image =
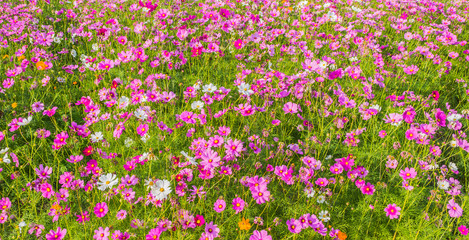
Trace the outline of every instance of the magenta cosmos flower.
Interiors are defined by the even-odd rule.
[[[241,49],[243,46],[243,41],[240,39],[236,40],[234,43],[234,47],[237,49]]]
[[[272,240],[272,238],[268,233],[266,230],[260,230],[262,231],[254,230],[253,233],[249,239],[250,240]]]
[[[456,218],[460,218],[458,217],[462,216],[463,212],[462,208],[456,203],[455,204],[454,199],[451,199],[448,204],[447,206],[448,212],[450,216],[451,217]]]
[[[464,225],[460,225],[462,226],[458,227],[459,232],[463,235],[467,235],[469,231],[467,227]]]
[[[235,213],[237,214],[242,211],[243,211],[243,210],[245,206],[245,201],[242,199],[238,197],[234,199],[233,199],[232,203],[233,207],[233,210],[237,211]]]
[[[214,210],[218,213],[223,212],[226,206],[226,205],[225,201],[222,199],[218,199],[214,204]]]
[[[61,229],[59,226],[56,231],[50,230],[50,232],[46,235],[46,239],[49,240],[62,240],[65,236],[67,232],[67,230],[65,229]]]
[[[397,219],[399,217],[401,208],[397,206],[395,205],[397,204],[390,204],[383,210],[386,212],[386,216],[387,216],[391,219]]]
[[[325,178],[318,178],[315,182],[315,184],[322,187],[327,186],[327,184],[330,182]]]
[[[137,132],[140,136],[144,136],[147,132],[149,128],[148,125],[149,124],[142,124],[137,127]]]
[[[107,202],[103,202],[101,203],[97,203],[95,207],[94,208],[94,212],[96,215],[96,216],[100,218],[105,216],[106,215],[108,211],[108,207],[106,203]]]

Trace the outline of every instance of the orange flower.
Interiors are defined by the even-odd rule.
[[[238,224],[240,229],[243,230],[249,230],[251,228],[251,224],[249,223],[249,219],[245,219],[243,216],[242,221],[241,220]]]
[[[20,61],[26,58],[24,57],[26,56],[22,55],[18,57],[19,62]]]
[[[338,236],[338,237],[340,240],[344,240],[348,237],[347,236],[344,232],[339,231]]]
[[[38,61],[36,64],[36,68],[39,70],[43,70],[48,66],[42,61]]]

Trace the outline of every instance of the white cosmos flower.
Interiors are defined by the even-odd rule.
[[[147,141],[150,137],[150,136],[147,132],[145,135],[141,137],[141,139],[145,144]]]
[[[151,192],[153,196],[154,196],[156,200],[163,200],[167,198],[167,197],[171,192],[170,182],[167,180],[158,180],[152,188]]]
[[[324,211],[319,212],[318,217],[321,221],[326,222],[328,222],[330,219],[329,212],[326,210],[322,210]]]
[[[195,83],[193,87],[195,90],[199,90],[200,88],[200,83]]]
[[[447,189],[448,191],[449,185],[448,181],[444,180],[441,180],[437,182],[438,188],[439,188],[446,191]]]
[[[22,122],[19,122],[18,125],[23,126],[27,125],[31,122],[32,118],[32,116],[29,116],[29,117],[22,120]]]
[[[325,196],[324,195],[320,195],[319,197],[318,195],[317,201],[320,205],[321,204],[325,202]]]
[[[254,93],[250,88],[250,85],[246,83],[240,83],[242,84],[238,85],[238,89],[239,93],[243,94],[244,95],[248,96]]]
[[[314,197],[315,193],[315,190],[312,188],[308,188],[308,187],[304,189],[305,193],[306,193],[308,198]]]
[[[179,152],[191,162],[191,164],[195,165],[199,165],[198,164],[197,160],[196,162],[194,157],[190,157],[186,152],[183,151]]]
[[[1,150],[0,151],[0,155],[3,154],[4,154],[10,149],[7,147]]]
[[[71,54],[74,58],[78,55],[77,54],[76,50],[72,49],[70,53],[71,53]]]
[[[204,103],[201,101],[196,101],[191,104],[191,108],[194,110],[196,109],[200,110],[204,107]]]
[[[144,185],[148,188],[146,189],[151,188],[155,185],[155,183],[156,181],[151,178],[145,180],[145,184]]]
[[[143,155],[139,157],[139,160],[142,161],[148,158],[150,157],[148,156],[150,156],[148,152],[146,152],[142,154]]]
[[[458,168],[456,164],[452,162],[449,163],[449,168],[453,171],[458,171]]]
[[[92,46],[92,50],[97,51],[99,50],[99,45],[96,43],[95,42]]]
[[[378,111],[379,113],[381,111],[381,107],[379,105],[375,104],[375,105],[370,106],[370,109],[374,109]]]
[[[27,224],[23,221],[21,221],[18,225],[20,232],[21,233],[23,226],[24,228]]]
[[[448,116],[447,119],[447,120],[451,122],[456,121],[458,121],[461,117],[462,119],[462,115],[458,114],[452,114]]]
[[[129,105],[130,99],[128,97],[124,96],[123,96],[119,99],[118,104],[119,108],[124,109]]]
[[[321,67],[323,69],[327,68],[328,64],[326,63],[328,62],[322,61],[319,63],[319,67]]]
[[[134,111],[134,116],[141,120],[145,120],[149,117],[148,116],[145,111],[144,111],[141,109],[136,109],[138,110]]]
[[[6,163],[7,164],[11,163],[11,159],[10,161],[8,153],[5,153],[3,157],[4,158],[0,158],[0,162]]]
[[[357,12],[361,12],[363,10],[354,6],[350,7],[353,8],[351,9]]]
[[[91,141],[94,143],[101,141],[103,139],[103,135],[102,132],[95,132],[97,133],[91,134],[90,138],[91,136]]]
[[[209,85],[204,85],[202,92],[203,90],[203,92],[207,92],[212,93],[217,90],[217,87],[211,83],[207,84]]]
[[[127,138],[124,143],[127,148],[131,146],[134,142],[133,139],[129,138]]]
[[[118,184],[118,180],[116,175],[111,173],[109,173],[105,175],[101,175],[99,178],[99,182],[97,183],[98,187],[99,190],[103,191],[107,189],[107,188],[111,188],[115,185]]]

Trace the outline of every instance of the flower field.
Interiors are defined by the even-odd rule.
[[[0,240],[15,239],[77,240],[176,239],[275,240],[298,239],[467,239],[469,223],[469,145],[467,133],[469,124],[469,2],[465,0],[327,0],[323,1],[265,0],[30,0],[0,0]]]

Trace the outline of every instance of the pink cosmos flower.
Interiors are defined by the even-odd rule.
[[[266,230],[260,230],[262,231],[254,230],[252,235],[250,236],[249,240],[272,240],[272,238],[268,233]]]
[[[287,114],[290,113],[292,114],[299,113],[297,112],[302,110],[300,109],[298,104],[290,102],[289,102],[284,105],[283,109],[286,115]]]
[[[297,220],[293,218],[291,219],[286,221],[286,223],[290,232],[295,233],[300,233],[302,229],[301,227],[301,223]]]
[[[338,174],[342,173],[344,169],[343,168],[341,164],[340,163],[336,163],[330,167],[330,171],[334,174]]]
[[[160,236],[162,232],[161,228],[157,227],[159,228],[154,228],[150,230],[148,234],[146,236],[146,240],[159,240],[160,238]]]
[[[32,111],[35,112],[40,112],[44,110],[44,104],[40,102],[37,102],[33,103],[31,107],[32,107]]]
[[[458,218],[462,216],[463,212],[462,208],[455,202],[454,203],[454,199],[450,199],[447,205],[448,212],[450,216],[450,217],[454,218]]]
[[[243,46],[243,41],[240,39],[236,40],[234,43],[234,47],[237,49],[241,49]]]
[[[379,132],[379,137],[384,138],[387,134],[385,130],[383,130]]]
[[[251,191],[253,197],[256,201],[257,204],[262,204],[268,201],[269,201],[270,196],[270,192],[266,190],[268,189],[266,188],[268,187],[259,185],[259,186],[253,188]]]
[[[110,235],[109,228],[110,227],[106,227],[104,230],[102,227],[99,227],[99,229],[95,230],[95,235],[93,237],[94,239],[99,240],[108,240],[108,236]]]
[[[387,216],[391,219],[397,219],[399,217],[401,208],[397,206],[395,205],[397,204],[390,204],[383,210],[386,212],[386,216]]]
[[[214,204],[214,210],[218,213],[223,212],[226,206],[226,205],[225,201],[222,199],[218,199]]]
[[[432,96],[434,100],[437,101],[438,101],[439,97],[440,96],[438,91],[432,91],[431,98]]]
[[[245,203],[244,200],[238,197],[234,199],[233,199],[232,203],[233,207],[233,210],[235,210],[235,214],[237,214],[242,211],[243,211],[244,207],[245,207]]]
[[[229,135],[231,131],[229,127],[225,126],[221,126],[217,131],[219,135],[223,136],[227,136]]]
[[[375,190],[374,185],[371,184],[371,183],[367,183],[361,187],[360,190],[361,190],[363,194],[368,195],[373,195],[373,194]]]
[[[52,109],[46,110],[43,112],[43,115],[47,115],[47,116],[51,117],[56,113],[57,107],[53,107]]]
[[[431,146],[430,149],[429,148],[431,154],[435,156],[440,156],[441,152],[440,147],[435,145],[433,146]]]
[[[78,221],[80,223],[84,223],[90,220],[88,211],[85,211],[81,214],[76,214],[77,219],[75,220]]]
[[[418,174],[417,173],[414,168],[405,168],[405,170],[401,170],[399,175],[403,178],[403,180],[411,179],[416,178],[414,177]]]
[[[46,182],[42,184],[41,183],[40,191],[42,192],[42,196],[45,198],[49,198],[48,199],[56,193],[53,190],[52,185]]]
[[[412,66],[408,66],[403,69],[406,74],[412,75],[417,73],[419,69],[416,65],[410,65]]]
[[[120,44],[125,45],[127,42],[127,37],[125,36],[119,36],[117,39],[117,40]]]
[[[137,132],[140,136],[144,136],[147,132],[149,128],[148,125],[149,124],[140,124],[137,128]]]
[[[224,146],[226,150],[225,151],[226,154],[229,155],[233,155],[237,157],[240,156],[241,151],[243,151],[243,142],[242,142],[239,140],[231,140],[231,139],[227,141]]]
[[[414,140],[418,138],[419,137],[418,130],[415,128],[412,128],[408,129],[405,133],[405,135],[406,139],[410,140]]]
[[[51,231],[47,234],[46,235],[46,239],[49,240],[60,240],[64,239],[65,235],[66,235],[67,231],[66,229],[61,229],[59,226],[56,231],[50,230]]]
[[[318,178],[315,182],[316,185],[323,187],[328,186],[326,185],[330,182],[325,178]]]
[[[402,115],[397,113],[390,113],[390,114],[386,116],[385,121],[385,123],[397,124],[401,122],[403,119]]]
[[[205,232],[209,237],[214,238],[218,237],[220,230],[217,226],[218,225],[213,224],[213,221],[207,224],[206,224],[205,228]]]
[[[186,123],[190,124],[194,124],[196,123],[197,115],[192,112],[191,112],[186,111],[182,112],[180,116],[178,117]]]
[[[101,203],[97,203],[95,207],[94,208],[94,212],[98,218],[104,217],[107,213],[108,211],[108,207],[106,203],[107,202],[103,202]]]

